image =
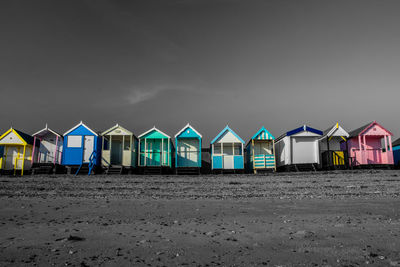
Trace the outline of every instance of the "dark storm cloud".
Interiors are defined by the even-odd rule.
[[[349,130],[375,119],[399,136],[399,120],[396,114],[400,80],[400,36],[399,19],[400,2],[396,1],[164,1],[0,1],[0,87],[3,113],[0,122],[2,132],[11,125],[32,133],[47,123],[59,131],[66,130],[82,119],[98,131],[108,128],[118,122],[138,134],[155,125],[172,135],[189,121],[201,132],[208,143],[227,123],[246,139],[263,124],[276,136],[306,122],[323,130],[338,120]]]

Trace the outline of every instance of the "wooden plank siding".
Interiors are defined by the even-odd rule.
[[[247,155],[246,166],[246,170],[249,172],[257,172],[257,170],[266,170],[271,169],[275,171],[276,170],[275,153],[275,148],[274,146],[275,138],[265,127],[261,127],[258,132],[256,132],[248,142],[246,148]]]

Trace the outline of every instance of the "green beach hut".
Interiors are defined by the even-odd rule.
[[[163,173],[171,171],[173,166],[172,161],[173,144],[170,136],[161,131],[155,127],[152,128],[139,136],[139,167],[144,174],[156,174]]]

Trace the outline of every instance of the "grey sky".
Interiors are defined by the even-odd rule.
[[[306,123],[322,130],[339,121],[349,131],[373,120],[378,121],[399,137],[398,101],[400,97],[400,1],[377,1],[339,1],[260,1],[195,0],[157,1],[23,1],[9,0],[0,2],[0,80],[1,106],[0,129],[3,133],[11,125],[32,134],[46,124],[62,133],[82,120],[96,130],[104,130],[118,123],[138,134],[155,125],[172,136],[188,122],[203,134],[206,144],[228,123],[245,141],[263,125],[276,136]]]

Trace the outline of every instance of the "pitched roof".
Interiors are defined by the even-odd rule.
[[[266,139],[264,140],[274,140],[275,138],[263,125],[252,137],[251,139],[257,139],[260,134],[264,132],[265,132],[266,135],[265,136]]]
[[[396,140],[392,143],[393,148],[395,146],[399,146],[400,144],[400,138]]]
[[[187,124],[187,125],[180,130],[175,136],[175,138],[178,136],[188,128],[189,128],[195,132],[196,134],[202,138],[202,135],[197,131],[188,123]]]
[[[21,131],[13,128],[10,128],[9,130],[4,133],[4,134],[0,136],[1,138],[1,139],[8,135],[9,133],[14,132],[25,142],[28,144],[33,145],[34,143],[34,138],[32,136]]]
[[[287,132],[278,137],[277,140],[278,141],[284,137],[293,135],[304,131],[308,131],[319,135],[323,135],[323,132],[319,130],[313,128],[306,125],[304,125],[302,126]]]
[[[354,130],[349,133],[350,136],[348,137],[355,137],[361,134],[365,131],[372,125],[374,124],[379,126],[381,128],[387,132],[391,135],[394,135],[391,132],[386,129],[381,125],[375,121],[374,121]]]
[[[214,143],[227,131],[231,132],[237,139],[244,144],[245,143],[242,138],[241,138],[227,125],[211,142],[212,145]]]
[[[46,124],[45,128],[44,128],[41,130],[33,134],[32,136],[36,136],[41,134],[43,132],[47,131],[52,133],[57,136],[62,137],[62,134],[60,134],[57,132],[48,128],[48,125]]]
[[[34,141],[34,138],[30,135],[18,130],[14,129],[15,133],[16,131],[19,136],[20,134],[20,137],[24,139],[27,144],[33,145]]]
[[[328,134],[332,129],[332,128],[336,126],[333,126],[323,131],[323,136],[329,135]]]
[[[369,122],[371,123],[367,123],[367,124],[360,127],[354,130],[349,133],[349,137],[353,137],[357,136],[365,129],[373,123],[374,122]]]
[[[76,125],[72,128],[66,132],[65,131],[64,136],[68,134],[80,126],[84,126],[87,130],[91,132],[95,135],[98,136],[98,134],[87,126],[81,121],[81,122]]]
[[[111,132],[116,129],[119,128],[129,133],[129,134],[134,136],[134,134],[130,131],[121,126],[117,123],[117,124],[110,128],[106,130],[101,133],[102,136],[107,134],[107,133]]]
[[[263,125],[250,139],[247,143],[246,146],[250,144],[250,143],[253,139],[256,140],[275,140],[275,138]],[[265,133],[264,137],[263,138],[263,133]],[[261,138],[258,137],[261,135]],[[264,138],[266,139],[263,139]]]
[[[322,139],[328,136],[330,137],[331,136],[339,129],[340,129],[344,132],[345,136],[344,134],[345,137],[349,137],[349,134],[340,126],[338,122],[336,124],[327,129],[323,131],[323,137],[320,139]]]
[[[138,136],[138,138],[140,138],[146,135],[152,131],[154,130],[164,135],[169,138],[170,138],[170,136],[158,129],[154,126],[154,127],[145,132]]]

